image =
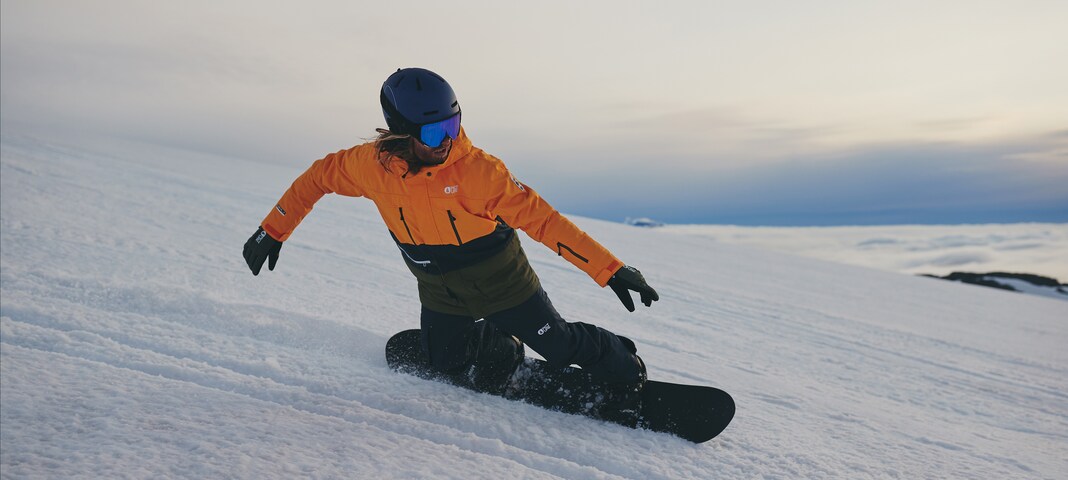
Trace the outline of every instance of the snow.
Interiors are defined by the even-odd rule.
[[[995,277],[986,277],[990,280],[1011,287],[1017,291],[1037,295],[1041,295],[1053,298],[1068,300],[1068,296],[1063,287],[1042,286],[1033,284],[1027,281],[1019,279],[997,276]]]
[[[632,430],[393,373],[385,365],[381,350],[391,333],[418,326],[415,286],[370,201],[326,197],[282,250],[277,270],[252,277],[239,254],[242,244],[300,169],[110,139],[95,142],[33,138],[4,132],[0,152],[0,477],[18,478],[1050,478],[1068,475],[1068,302],[837,263],[657,229],[643,229],[576,217],[572,219],[646,276],[662,297],[653,307],[628,314],[613,295],[544,247],[523,237],[528,254],[559,311],[570,320],[595,323],[635,339],[654,379],[720,386],[732,394],[739,405],[735,420],[720,437],[699,446],[664,434]]]

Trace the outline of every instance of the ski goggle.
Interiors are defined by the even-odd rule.
[[[444,120],[437,122],[426,124],[420,127],[418,139],[428,147],[435,148],[440,146],[446,135],[455,140],[458,137],[460,126],[461,115],[458,113]]]

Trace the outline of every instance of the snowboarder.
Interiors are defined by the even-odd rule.
[[[388,129],[379,128],[376,140],[323,157],[295,180],[244,246],[244,257],[253,274],[258,275],[265,260],[273,271],[282,245],[322,196],[328,193],[370,198],[376,205],[405,262],[417,280],[421,311],[422,346],[433,368],[481,391],[499,392],[522,359],[524,342],[555,366],[578,365],[616,394],[614,409],[636,401],[646,378],[645,367],[632,341],[591,324],[566,322],[553,306],[529,264],[514,229],[519,228],[588,274],[598,285],[610,287],[630,312],[635,310],[630,291],[636,292],[647,307],[660,298],[638,270],[623,263],[551,206],[530,187],[512,176],[501,160],[473,146],[461,125],[461,110],[453,89],[441,76],[422,68],[405,68],[392,73],[381,86],[380,101]]]

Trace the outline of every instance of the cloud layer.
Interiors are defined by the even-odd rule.
[[[625,168],[612,169],[591,189],[583,176],[539,176],[530,183],[543,186],[549,197],[566,200],[569,211],[590,216],[621,220],[624,216],[652,218],[669,223],[710,223],[752,225],[840,225],[970,223],[1032,221],[1068,222],[1068,159],[1055,151],[1064,139],[1054,136],[1013,143],[971,146],[965,145],[877,146],[838,154],[829,158],[800,158],[774,162],[757,162],[747,167],[718,168],[711,157],[707,168],[674,165],[660,157],[634,161]],[[1051,161],[1013,159],[1018,154],[1031,151],[1060,157]],[[589,164],[612,165],[611,159]],[[575,165],[587,160],[575,157]]]
[[[1012,224],[1014,225],[893,226],[807,228],[783,228],[693,225],[664,227],[664,231],[709,237],[719,242],[744,244],[832,261],[903,273],[944,275],[956,271],[986,273],[995,271],[1036,274],[1056,278],[1062,282],[1068,282],[1068,226],[1047,224]]]

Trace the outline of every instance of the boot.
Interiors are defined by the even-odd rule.
[[[597,417],[607,421],[633,427],[640,423],[641,403],[641,393],[647,379],[647,370],[643,360],[638,355],[634,355],[635,360],[638,364],[640,370],[639,381],[632,383],[619,383],[605,384],[603,400],[597,407]]]
[[[472,340],[479,343],[473,350],[475,354],[474,359],[468,372],[472,388],[477,391],[498,395],[503,395],[512,375],[525,358],[524,344],[514,336],[508,335],[496,329],[491,324],[485,323],[481,334],[473,336]]]

